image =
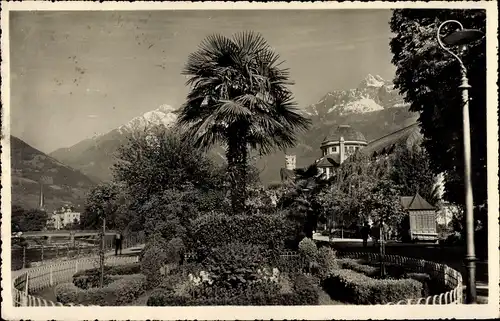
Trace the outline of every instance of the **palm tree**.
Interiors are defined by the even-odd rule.
[[[188,77],[187,85],[191,87],[184,105],[179,114],[178,123],[184,130],[185,138],[190,140],[195,147],[207,149],[219,143],[226,147],[226,155],[231,185],[231,201],[233,213],[242,213],[245,209],[247,162],[250,149],[256,150],[262,155],[278,149],[283,149],[295,146],[297,130],[306,130],[311,122],[299,114],[291,92],[287,86],[291,84],[288,70],[280,68],[279,56],[260,35],[252,32],[241,32],[230,38],[220,35],[209,36],[200,44],[199,49],[189,56],[183,74]]]

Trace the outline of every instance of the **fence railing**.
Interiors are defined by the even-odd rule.
[[[13,303],[15,307],[24,306],[75,306],[71,304],[65,305],[35,296],[33,293],[61,283],[71,282],[74,274],[80,271],[95,268],[99,266],[99,257],[95,255],[90,257],[83,257],[60,262],[55,262],[38,266],[24,270],[13,271],[12,290]],[[120,265],[138,262],[138,256],[106,256],[105,265]],[[127,247],[131,247],[138,244],[144,240],[140,237],[128,240]]]
[[[77,240],[73,243],[59,244],[39,244],[35,246],[25,247],[15,247],[11,248],[12,270],[18,270],[50,263],[55,260],[68,259],[73,259],[87,256],[98,253],[102,245],[99,237],[92,240]],[[127,248],[137,244],[144,243],[144,237],[143,233],[134,233],[128,235],[123,239],[122,248]],[[114,235],[107,235],[104,239],[104,251],[111,251],[114,247]]]
[[[422,298],[402,300],[397,302],[388,303],[388,305],[422,305],[431,305],[462,304],[463,300],[463,295],[462,274],[446,265],[425,260],[394,255],[384,255],[384,262],[398,265],[403,267],[407,270],[412,272],[429,274],[432,279],[436,280],[451,290],[443,293]],[[380,254],[376,253],[338,253],[339,256],[346,258],[365,259],[371,262],[380,262]]]

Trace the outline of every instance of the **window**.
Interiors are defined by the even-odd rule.
[[[337,151],[337,147],[335,146],[333,147],[332,148],[332,153],[338,152]]]

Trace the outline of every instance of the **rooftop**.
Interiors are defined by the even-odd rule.
[[[404,209],[413,210],[435,210],[435,207],[430,204],[418,193],[417,192],[415,196],[402,196],[400,200],[401,204]]]
[[[372,141],[365,147],[360,151],[365,155],[370,156],[374,156],[382,154],[390,153],[395,146],[403,143],[412,145],[412,144],[420,139],[421,135],[418,123],[415,123],[411,125],[392,133]]]
[[[356,130],[349,125],[340,125],[334,130],[324,139],[323,143],[333,141],[340,141],[341,136],[346,141],[361,141],[366,142],[366,139],[364,135],[360,132]]]

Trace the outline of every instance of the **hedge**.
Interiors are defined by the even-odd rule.
[[[100,284],[100,268],[95,268],[87,270],[79,271],[73,275],[73,284],[82,289],[86,289],[94,287],[98,287]],[[133,263],[131,264],[122,265],[116,266],[105,266],[104,285],[107,285],[114,280],[109,276],[118,275],[128,275],[141,273],[140,272],[141,267],[139,263]]]
[[[191,233],[195,248],[208,248],[221,246],[227,244],[228,240],[235,242],[247,243],[257,245],[263,245],[272,248],[278,248],[282,246],[287,232],[285,217],[281,215],[254,214],[250,215],[236,215],[232,216],[218,213],[211,213],[200,216],[191,223]]]
[[[354,271],[371,277],[376,275],[379,274],[380,270],[378,267],[375,267],[368,265],[360,263],[364,261],[360,260],[359,260],[347,258],[342,258],[344,259],[338,259],[337,262],[340,268],[343,269],[353,270]]]
[[[423,287],[423,293],[422,297],[425,297],[442,293],[449,291],[451,288],[447,286],[437,279],[432,278],[429,274],[425,273],[406,273],[404,277],[416,280],[422,283]]]
[[[412,298],[415,299],[421,297],[423,288],[422,283],[416,280],[410,279],[390,280],[392,279],[374,279],[363,274],[351,270],[341,269],[331,273],[323,282],[323,286],[326,291],[333,299],[354,304],[383,304]]]
[[[145,292],[146,279],[143,275],[138,274],[134,275],[129,275],[111,282],[109,285],[102,288],[92,288],[85,290],[79,288],[72,283],[67,283],[56,286],[55,291],[57,301],[65,304],[70,303],[88,305],[113,306],[120,306],[132,301]]]

